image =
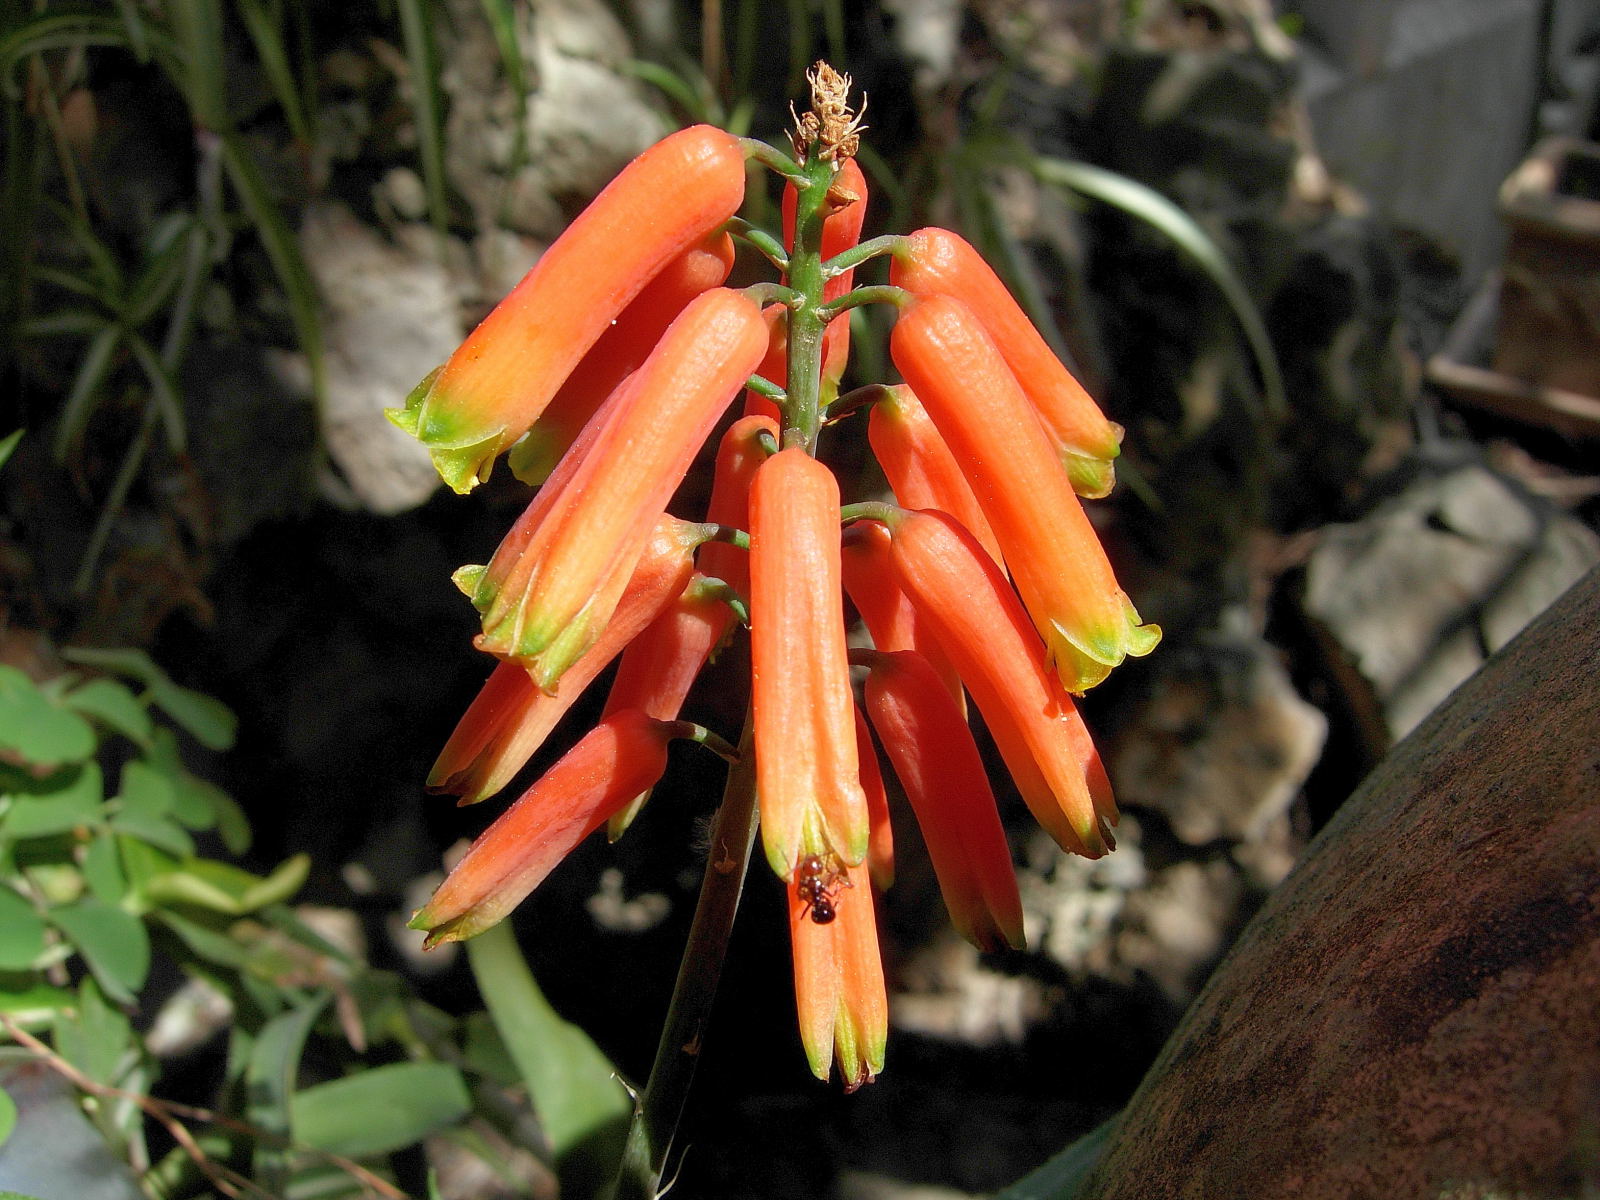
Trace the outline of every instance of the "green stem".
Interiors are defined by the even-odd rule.
[[[843,251],[823,263],[824,277],[831,278],[853,269],[875,257],[897,253],[907,241],[905,235],[884,235],[858,244]]]
[[[887,526],[892,530],[906,514],[905,510],[895,505],[876,501],[868,501],[842,506],[840,514],[841,524],[847,524],[855,521],[866,520],[877,521]]]
[[[781,405],[786,398],[786,392],[782,387],[758,375],[753,375],[747,382],[746,386],[749,390],[761,395]]]
[[[794,179],[798,183],[806,178],[805,169],[790,157],[771,145],[754,138],[742,138],[740,140],[747,158],[762,164],[787,179]]]
[[[712,835],[710,856],[670,1007],[647,1084],[636,1106],[610,1200],[658,1200],[660,1183],[698,1059],[757,830],[753,723],[748,712],[736,762],[731,768]]]
[[[823,417],[823,424],[831,424],[844,418],[863,408],[868,407],[890,396],[893,391],[892,385],[873,383],[856,388],[838,397],[826,407]]]
[[[746,243],[758,251],[765,257],[780,271],[787,271],[788,256],[779,240],[775,238],[768,232],[739,217],[733,217],[726,223],[725,229],[733,237]]]
[[[825,324],[845,311],[871,303],[888,303],[902,309],[913,301],[912,294],[894,285],[872,285],[853,289],[817,311]]]
[[[826,209],[826,198],[835,174],[835,165],[814,155],[806,162],[804,182],[797,181],[797,199],[793,248],[790,253],[788,283],[799,299],[789,310],[786,401],[783,406],[783,446],[800,446],[813,455],[821,422],[821,374],[823,337],[828,321],[822,316],[825,280],[820,252]]]

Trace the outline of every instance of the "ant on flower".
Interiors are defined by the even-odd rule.
[[[837,917],[837,894],[840,887],[853,887],[852,883],[842,869],[831,867],[820,855],[808,855],[801,859],[796,869],[796,895],[809,906],[811,920],[818,925],[832,922]]]

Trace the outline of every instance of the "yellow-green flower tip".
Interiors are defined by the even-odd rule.
[[[424,949],[432,949],[440,945],[465,940],[482,932],[499,923],[503,916],[468,912],[440,923],[430,914],[430,906],[425,906],[416,913],[407,924],[408,928],[425,931]]]
[[[483,607],[478,604],[478,594],[488,567],[482,564],[467,564],[457,569],[451,576],[452,583],[470,600],[474,602],[475,607]]]
[[[1138,612],[1126,595],[1119,595],[1120,618],[1085,629],[1070,628],[1058,622],[1051,622],[1048,641],[1051,660],[1064,686],[1073,694],[1080,694],[1101,682],[1128,656],[1141,657],[1155,649],[1161,638],[1161,628],[1154,624],[1142,624]]]
[[[452,447],[428,446],[438,476],[457,494],[466,494],[488,478],[503,435],[498,430],[479,441],[464,446]]]
[[[559,439],[543,431],[537,424],[507,452],[507,464],[513,475],[520,481],[531,486],[540,486],[546,482],[558,464],[567,447],[561,444]]]
[[[608,818],[606,826],[607,843],[615,843],[624,835],[650,798],[653,789],[641,793],[632,800],[622,809]]]
[[[1112,494],[1116,481],[1114,463],[1109,459],[1066,450],[1062,456],[1072,488],[1076,494],[1085,499],[1100,499]]]
[[[503,426],[487,430],[470,427],[471,415],[463,406],[442,402],[435,385],[444,367],[439,367],[429,374],[409,393],[403,407],[386,410],[385,414],[391,422],[426,446],[441,479],[456,492],[465,493],[487,478],[495,455],[499,452],[505,433]]]

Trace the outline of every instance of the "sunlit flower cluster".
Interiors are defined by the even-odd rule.
[[[983,949],[1023,944],[1022,906],[993,792],[968,721],[971,698],[1030,811],[1063,848],[1095,858],[1110,849],[1117,813],[1107,779],[1073,698],[1158,639],[1121,590],[1079,499],[1109,493],[1121,434],[1066,371],[977,251],[939,228],[859,245],[869,187],[850,153],[860,128],[836,91],[820,110],[840,119],[800,124],[797,159],[703,125],[672,134],[625,168],[445,364],[418,387],[394,419],[427,445],[444,480],[464,492],[485,478],[500,453],[538,491],[490,560],[455,576],[483,619],[477,646],[500,660],[433,767],[428,786],[476,803],[508,785],[583,691],[620,657],[602,719],[481,836],[413,922],[434,943],[468,937],[502,919],[576,844],[603,825],[618,837],[666,769],[668,740],[689,737],[734,758],[734,742],[751,754],[765,860],[787,889],[801,1035],[813,1070],[857,1087],[882,1069],[888,1016],[873,897],[893,879],[893,854],[879,749],[915,813],[955,928]],[[748,629],[751,728],[725,739],[679,717],[692,684],[713,652]],[[879,300],[896,309],[889,354],[905,383],[838,393],[850,350],[850,308]],[[895,499],[845,501],[818,445],[865,432]],[[751,158],[786,175],[782,240],[738,221]],[[703,445],[720,430],[711,500],[700,521],[665,511]],[[734,259],[732,234],[778,265],[782,283],[726,288]],[[854,289],[852,270],[880,254],[890,257],[889,286]],[[848,647],[846,598],[869,632],[872,649]]]

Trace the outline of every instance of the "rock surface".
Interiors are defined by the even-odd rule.
[[[326,345],[327,394],[323,425],[329,452],[362,506],[390,516],[422,504],[440,483],[425,449],[385,419],[384,409],[399,406],[420,380],[447,358],[464,337],[459,293],[446,270],[425,253],[390,243],[339,205],[320,201],[307,211],[300,240],[323,300],[322,320]]]
[[[1402,1197],[1579,1196],[1600,1187],[1600,1157],[1592,1137],[1600,1077],[1600,806],[1600,571],[1593,571],[1424,722],[1345,804],[1215,973],[1125,1111],[1083,1193],[1098,1199],[1294,1195],[1304,1200]]]
[[[1333,656],[1374,742],[1402,738],[1492,654],[1600,559],[1600,541],[1591,530],[1476,462],[1462,462],[1427,471],[1360,521],[1326,528],[1308,566],[1304,606],[1307,616],[1335,650]]]

